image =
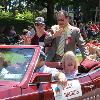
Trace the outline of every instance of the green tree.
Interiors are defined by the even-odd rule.
[[[55,23],[54,17],[54,13],[55,5],[64,5],[68,6],[68,4],[72,1],[70,0],[29,0],[32,2],[39,7],[36,7],[42,9],[43,8],[47,8],[47,24],[50,26]]]
[[[84,21],[93,20],[94,20],[94,16],[96,11],[95,11],[97,6],[98,8],[99,6],[99,0],[73,0],[71,4],[72,4],[74,9],[79,9],[77,8],[81,7],[81,11],[83,12]]]
[[[42,10],[43,8],[47,8],[47,23],[49,26],[53,24],[54,24],[54,9],[55,1],[57,0],[31,0],[31,3],[32,1],[35,5],[35,9],[41,10],[40,9]]]

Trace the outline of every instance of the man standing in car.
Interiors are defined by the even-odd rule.
[[[51,27],[51,28],[53,32],[53,33],[47,36],[46,35],[45,42],[46,45],[51,44],[51,47],[48,53],[47,54],[47,61],[61,61],[62,57],[63,56],[65,52],[69,51],[73,51],[75,54],[75,49],[77,44],[78,46],[79,47],[82,54],[83,58],[87,58],[85,57],[89,54],[85,46],[85,42],[82,37],[80,33],[80,29],[69,24],[69,16],[67,12],[63,10],[61,11],[59,11],[57,17],[58,25],[55,25]]]

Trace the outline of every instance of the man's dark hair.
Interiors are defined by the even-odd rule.
[[[44,61],[45,61],[45,58],[40,56],[40,59]]]
[[[66,18],[70,16],[69,15],[67,11],[63,10],[62,10],[57,13],[59,14],[64,14],[64,15]]]

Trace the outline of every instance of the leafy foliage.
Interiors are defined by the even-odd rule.
[[[31,22],[33,21],[33,16],[31,12],[30,11],[26,11],[21,14],[19,13],[14,17],[18,20],[25,20]]]
[[[11,17],[12,19],[13,14],[11,12],[7,12],[3,11],[1,12],[0,13],[0,18],[10,18]]]
[[[35,17],[40,16],[42,16],[46,18],[47,22],[47,24],[51,26],[53,24],[55,24],[54,15],[54,8],[55,10],[58,6],[61,10],[61,7],[65,6],[67,8],[70,4],[72,8],[73,6],[74,11],[76,10],[74,9],[79,10],[79,7],[81,7],[81,11],[84,13],[83,16],[85,20],[83,21],[87,21],[93,19],[94,19],[95,12],[95,8],[99,6],[99,0],[0,0],[0,17],[1,19],[5,18],[12,19],[21,20],[30,22],[34,21]],[[45,8],[47,8],[47,12],[43,13],[41,13],[39,12]],[[17,13],[16,15],[16,11],[18,11]],[[76,12],[75,13],[76,15]]]

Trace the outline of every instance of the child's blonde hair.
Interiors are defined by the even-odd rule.
[[[74,68],[77,69],[78,69],[79,63],[79,62],[76,56],[73,51],[67,51],[64,55],[61,61],[62,65],[63,63],[64,65],[65,59],[67,56],[72,56],[75,60],[75,64]]]

